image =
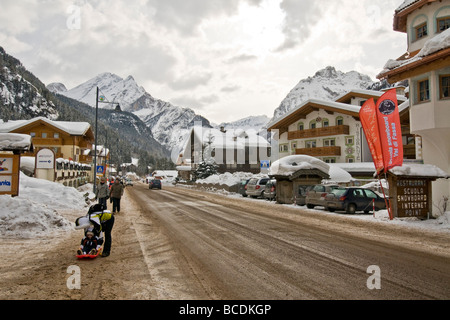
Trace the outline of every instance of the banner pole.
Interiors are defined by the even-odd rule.
[[[394,220],[393,219],[390,208],[390,201],[387,200],[389,199],[387,199],[385,194],[384,189],[381,182],[380,176],[378,174],[378,178],[382,192],[383,192],[383,196],[385,201],[386,207],[387,208],[390,220]]]

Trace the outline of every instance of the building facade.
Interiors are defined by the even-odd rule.
[[[372,158],[362,127],[359,117],[359,111],[364,102],[371,98],[378,99],[384,92],[365,90],[353,90],[333,101],[308,100],[284,116],[271,122],[268,126],[268,130],[274,133],[279,145],[279,159],[289,155],[300,154],[313,156],[327,163],[353,163],[372,162]],[[407,154],[409,158],[416,159],[416,148],[415,139],[409,139],[409,115],[407,111],[408,105],[403,103],[408,99],[399,94],[397,98],[401,105],[402,132],[404,144],[411,144],[404,149],[411,150]]]
[[[403,80],[409,80],[410,121],[411,133],[422,136],[423,160],[425,164],[433,164],[446,172],[450,172],[450,0],[435,1],[429,0],[419,0],[415,1],[406,1],[395,11],[394,20],[394,31],[406,33],[407,37],[407,52],[400,58],[388,61],[383,71],[377,76],[380,80],[384,79],[391,83]],[[450,182],[441,179],[433,183],[433,201],[437,207],[441,205],[444,198],[450,196]]]

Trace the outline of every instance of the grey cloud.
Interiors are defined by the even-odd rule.
[[[242,54],[233,57],[225,61],[228,64],[232,64],[241,62],[245,62],[257,59],[257,56],[254,55]]]
[[[310,34],[311,29],[318,23],[320,22],[321,7],[327,7],[323,5],[323,0],[319,1],[284,0],[280,5],[281,9],[285,12],[286,16],[283,32],[285,36],[285,41],[276,51],[282,51],[293,48],[300,44],[303,41],[307,39]]]
[[[259,5],[263,0],[191,0],[187,1],[173,0],[166,0],[162,1],[158,0],[149,0],[149,5],[155,9],[153,18],[161,25],[168,29],[175,29],[180,33],[186,35],[195,34],[197,26],[201,23],[203,19],[221,15],[223,14],[230,15],[237,12],[239,3],[246,2],[252,5]]]
[[[176,90],[179,90],[192,89],[202,85],[206,85],[212,78],[212,74],[208,72],[204,72],[196,73],[191,72],[186,74],[170,83],[170,87]]]
[[[237,91],[242,87],[235,85],[228,85],[230,86],[226,86],[221,89],[221,92],[233,92]]]

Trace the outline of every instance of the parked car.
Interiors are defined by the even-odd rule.
[[[326,196],[326,207],[330,212],[339,211],[346,211],[346,213],[353,214],[357,211],[363,211],[368,214],[375,207],[376,211],[387,208],[384,198],[380,196],[372,190],[358,187],[349,187],[347,188],[339,188],[334,190]]]
[[[246,191],[247,195],[252,197],[255,198],[260,197],[264,197],[264,190],[265,186],[270,179],[270,178],[266,177],[268,178],[251,178],[247,185],[247,189]]]
[[[330,193],[333,189],[339,188],[339,185],[332,184],[328,185],[318,184],[320,185],[314,185],[313,188],[308,191],[306,195],[305,200],[306,206],[310,209],[314,208],[316,206],[321,206],[326,207],[327,202],[326,204],[325,198],[329,192]]]
[[[276,200],[276,180],[272,179],[267,182],[264,189],[264,197],[269,200],[272,201],[272,200]]]
[[[133,186],[133,181],[131,179],[127,179],[126,182],[126,186],[130,186],[128,185]]]
[[[154,179],[149,181],[149,189],[155,189],[153,188],[162,189],[162,185],[161,181],[157,179]]]
[[[238,193],[240,193],[243,197],[247,197],[247,195],[246,191],[247,185],[250,179],[244,179],[246,180],[241,180],[241,182],[239,184],[238,189]]]
[[[295,200],[297,205],[301,205],[302,206],[306,205],[306,193],[314,187],[314,185],[299,185],[298,188],[298,192]]]

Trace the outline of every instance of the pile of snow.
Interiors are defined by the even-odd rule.
[[[449,178],[450,175],[438,167],[434,165],[428,164],[404,164],[401,166],[397,166],[388,170],[398,176],[419,176],[428,177]]]
[[[328,164],[317,158],[305,155],[291,155],[280,159],[274,162],[270,168],[269,175],[289,176],[301,169],[317,169],[325,173],[329,174],[330,168]]]
[[[39,179],[29,177],[20,172],[20,176],[19,197],[13,197],[9,195],[0,195],[0,202],[2,206],[0,213],[0,233],[2,237],[19,238],[32,238],[46,236],[59,232],[73,230],[74,223],[60,214],[65,210],[85,212],[87,207],[83,193],[72,187],[66,187],[61,184]]]
[[[196,183],[203,184],[215,184],[231,186],[238,184],[243,180],[252,178],[253,177],[257,177],[260,175],[256,175],[248,172],[239,172],[231,173],[227,172],[223,174],[220,174],[212,175],[204,179],[198,180],[197,179]]]
[[[32,137],[29,135],[22,134],[8,133],[0,133],[0,150],[8,151],[9,150],[29,150],[31,146],[31,141]]]

